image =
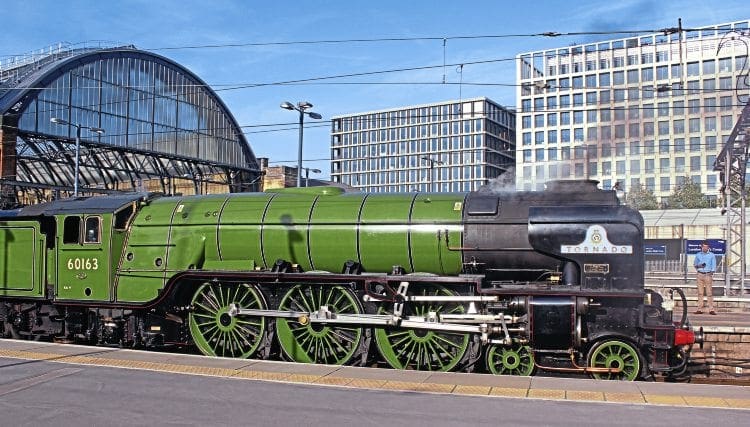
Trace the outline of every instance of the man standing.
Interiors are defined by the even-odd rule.
[[[702,314],[704,305],[704,292],[708,300],[708,306],[709,314],[716,315],[714,308],[712,291],[713,275],[716,269],[716,260],[715,256],[710,250],[708,241],[701,242],[701,251],[695,255],[694,266],[697,271],[698,307],[696,314]]]

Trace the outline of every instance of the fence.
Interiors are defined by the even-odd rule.
[[[678,273],[680,274],[684,273],[685,265],[684,260],[645,260],[645,272],[659,272]],[[724,273],[724,268],[723,257],[718,256],[717,259],[717,266],[716,273]],[[692,265],[688,265],[688,271],[692,271]]]

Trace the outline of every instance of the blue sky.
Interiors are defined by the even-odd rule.
[[[465,65],[460,75],[456,66],[442,68],[444,53],[443,40],[396,41],[242,46],[185,49],[194,46],[303,41],[390,38],[433,38],[522,34],[648,30],[677,26],[677,19],[682,17],[683,27],[695,27],[750,18],[747,0],[698,1],[648,0],[596,1],[538,1],[518,2],[479,0],[468,2],[420,1],[290,1],[286,2],[223,0],[148,0],[100,1],[31,0],[24,2],[5,2],[2,12],[3,26],[0,38],[0,60],[61,42],[78,43],[97,41],[128,44],[168,57],[190,69],[217,90],[244,129],[257,157],[269,157],[272,163],[297,164],[297,113],[278,108],[282,101],[310,101],[325,119],[337,115],[483,95],[512,108],[515,104],[513,61],[501,61],[480,65]],[[620,37],[625,35],[480,38],[446,41],[445,63],[454,64],[513,58],[517,53]],[[329,126],[318,126],[305,129],[304,166],[323,170],[322,179],[329,176]],[[433,69],[324,80],[315,84],[276,85],[230,90],[233,85],[277,82],[437,65]],[[273,127],[256,127],[270,124],[287,124]],[[470,83],[493,83],[487,86]]]

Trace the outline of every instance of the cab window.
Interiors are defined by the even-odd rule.
[[[63,239],[63,244],[75,244],[79,243],[80,230],[81,226],[81,218],[77,216],[70,216],[65,218],[64,222]]]
[[[85,221],[85,226],[84,243],[99,243],[101,231],[100,227],[101,221],[100,217],[87,217]]]

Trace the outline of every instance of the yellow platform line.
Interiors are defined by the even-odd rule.
[[[565,390],[547,389],[529,389],[528,392],[527,397],[531,398],[550,399],[561,400],[565,400]]]
[[[670,395],[655,395],[645,394],[644,397],[647,403],[657,404],[664,405],[681,406],[685,406],[688,404],[682,396]]]
[[[638,393],[632,393],[610,392],[605,392],[604,395],[605,401],[611,402],[622,403],[635,403],[642,404],[646,402],[642,394]]]
[[[497,387],[492,387],[490,394],[491,396],[512,397],[520,397],[524,398],[527,397],[528,389],[526,388]]]
[[[586,391],[575,391],[567,390],[566,393],[566,400],[587,401],[604,401],[604,392]]]
[[[350,378],[333,376],[326,376],[317,379],[314,383],[321,384],[332,385],[345,386],[349,384],[354,379]]]
[[[487,386],[477,386],[461,385],[457,385],[452,393],[455,394],[478,395],[489,395],[491,387]]]
[[[414,391],[419,391],[419,387],[421,387],[421,383],[415,382],[397,381],[388,381],[379,388],[384,389],[391,390]]]

